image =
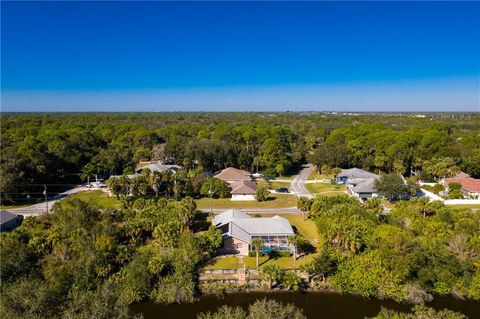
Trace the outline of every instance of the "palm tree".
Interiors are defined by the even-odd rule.
[[[265,278],[268,280],[269,288],[270,289],[272,288],[272,284],[273,282],[278,280],[280,276],[281,272],[281,270],[279,266],[274,264],[268,264],[263,267],[262,267],[261,271]]]
[[[297,247],[300,240],[300,236],[297,234],[292,234],[294,235],[290,235],[288,238],[289,243],[293,246],[293,257],[295,261],[296,259]]]
[[[334,179],[336,179],[338,175],[339,174],[340,174],[342,170],[341,169],[341,168],[336,167],[332,169],[332,173],[334,174]]]
[[[160,172],[156,171],[149,176],[149,180],[150,186],[155,192],[157,198],[159,194],[159,185],[162,180],[162,176],[161,176]]]
[[[264,242],[264,240],[260,238],[256,238],[251,241],[251,245],[256,253],[256,267],[260,266],[259,265],[259,253],[262,249]]]
[[[183,199],[179,202],[176,202],[177,206],[177,211],[182,221],[183,226],[188,229],[196,213],[196,207],[197,207],[195,202],[192,198],[188,197]]]
[[[93,174],[94,176],[95,168],[91,161],[83,167],[82,172],[80,176],[82,180],[87,180],[87,185],[90,185],[90,178]]]
[[[312,202],[309,198],[302,196],[300,197],[298,197],[296,201],[297,208],[302,211],[302,215],[304,220],[305,220],[305,212],[309,210],[311,210],[310,209]]]
[[[292,271],[288,271],[283,275],[282,282],[285,286],[288,289],[292,289],[297,290],[300,286],[301,282],[301,278],[299,275]]]

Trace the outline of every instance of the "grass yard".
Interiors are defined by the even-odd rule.
[[[296,269],[300,267],[300,266],[309,262],[314,258],[315,254],[311,254],[303,256],[297,256],[297,260],[293,260],[293,256],[291,257],[280,257],[271,259],[267,256],[263,256],[259,258],[259,268],[269,264],[273,264],[278,265],[281,269]],[[247,267],[250,268],[256,269],[256,257],[244,257],[244,262]]]
[[[307,190],[313,194],[318,194],[328,192],[334,192],[339,193],[337,192],[342,192],[346,189],[344,185],[333,185],[330,183],[305,183],[305,188],[306,186]],[[334,194],[337,195],[339,194]]]
[[[328,178],[333,179],[334,175],[332,174],[322,174],[321,172],[319,175],[316,169],[315,170],[314,169],[310,175],[309,174],[308,180],[313,180],[318,179],[316,180]]]
[[[274,181],[270,182],[270,186],[271,185],[269,189],[273,189],[274,190],[280,188],[285,188],[289,189],[291,185],[290,183],[286,182],[277,182]],[[267,181],[263,180],[258,180],[257,182],[257,186],[263,186],[267,187],[268,183]]]
[[[237,269],[240,267],[239,262],[239,258],[234,256],[227,256],[225,257],[218,257],[210,260],[205,264],[203,268],[206,269]]]
[[[121,203],[114,196],[110,197],[104,192],[100,190],[92,190],[88,191],[85,191],[77,193],[67,198],[75,198],[83,200],[87,202],[96,204],[101,208],[107,209],[108,208],[121,208]]]
[[[26,204],[10,205],[0,205],[0,209],[2,210],[19,208],[27,207],[34,204],[39,203],[37,202],[33,202],[32,200],[32,203]]]
[[[316,226],[315,222],[310,219],[303,220],[303,216],[300,214],[277,214],[280,216],[285,218],[289,221],[291,225],[295,227],[300,235],[301,235],[315,246],[318,247],[319,241],[319,237]],[[273,215],[260,215],[263,217],[270,217]]]
[[[468,204],[462,204],[460,205],[444,205],[448,208],[465,208],[476,209],[480,210],[480,205],[478,204],[472,204],[474,205]]]
[[[296,206],[296,199],[294,195],[288,194],[270,194],[271,199],[264,202],[252,201],[233,201],[229,198],[223,199],[211,199],[213,209],[235,209],[262,208],[287,208]],[[195,200],[199,209],[210,209],[210,198],[203,198]]]

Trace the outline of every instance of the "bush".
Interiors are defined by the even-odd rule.
[[[290,251],[286,250],[288,251],[280,250],[282,251],[275,250],[271,250],[268,254],[269,257],[272,258],[286,257],[290,257],[291,255]]]

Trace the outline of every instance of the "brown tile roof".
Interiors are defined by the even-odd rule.
[[[458,183],[462,185],[462,189],[469,192],[480,192],[480,179],[468,178],[445,178],[445,182],[447,185],[451,183]]]
[[[232,167],[228,167],[217,173],[214,177],[225,181],[246,180],[251,180],[250,173],[246,171],[238,169]]]
[[[455,178],[468,178],[472,177],[468,174],[462,171],[458,172],[455,176],[452,177]]]
[[[236,181],[231,184],[231,194],[255,194],[256,192],[256,186],[255,182],[251,181],[248,181],[243,180],[239,181]]]

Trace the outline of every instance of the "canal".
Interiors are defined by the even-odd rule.
[[[170,318],[195,319],[200,312],[215,311],[219,307],[225,304],[231,306],[240,306],[245,308],[256,300],[265,298],[272,299],[286,303],[292,303],[303,310],[304,314],[309,318],[348,319],[362,318],[376,315],[382,306],[392,309],[403,311],[407,311],[413,306],[397,303],[390,300],[366,299],[353,295],[330,293],[316,293],[283,292],[279,293],[240,293],[228,294],[223,300],[213,296],[202,296],[198,302],[191,304],[160,305],[150,301],[143,302],[132,305],[132,310],[136,313],[142,313],[145,319],[164,318]],[[437,297],[427,305],[436,309],[449,309],[460,312],[472,319],[480,318],[480,301],[471,301],[459,300],[452,297]]]

